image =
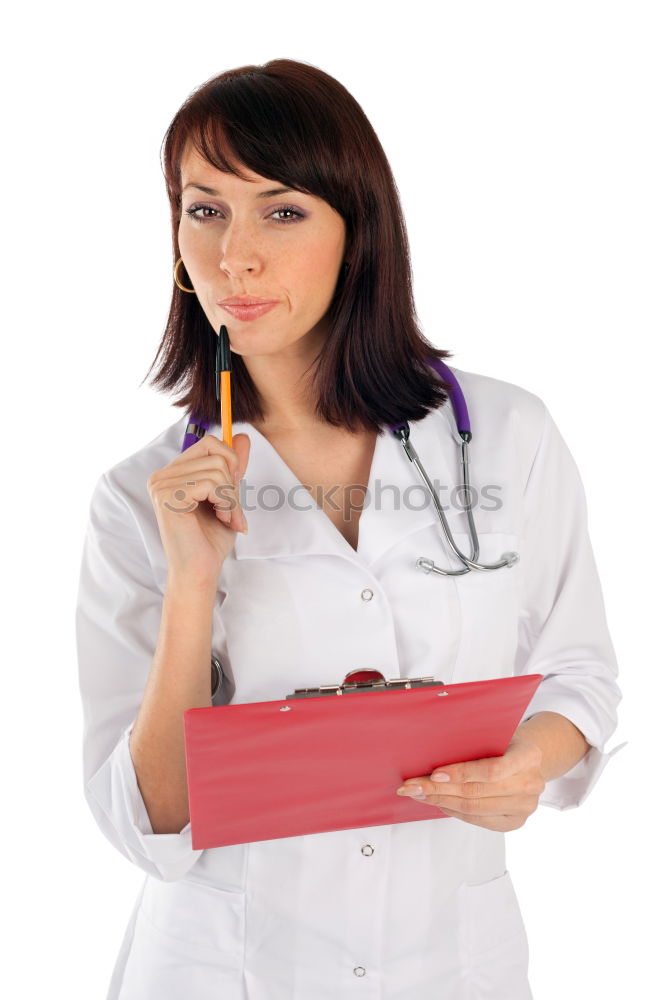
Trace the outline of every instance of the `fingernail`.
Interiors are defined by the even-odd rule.
[[[423,791],[422,786],[418,785],[406,785],[408,786],[403,786],[397,790],[397,794],[412,796],[417,796],[421,795]]]
[[[434,782],[445,782],[450,781],[450,776],[443,772],[439,772],[432,775],[431,778]]]

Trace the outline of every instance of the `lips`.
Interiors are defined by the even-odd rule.
[[[226,311],[236,318],[245,321],[253,320],[262,316],[276,306],[279,303],[275,301],[261,301],[257,304],[233,304],[228,301],[217,303]]]
[[[217,304],[223,307],[230,305],[237,306],[245,306],[262,305],[270,303],[273,304],[279,300],[275,300],[247,295],[243,296],[229,297],[223,300],[217,300]]]

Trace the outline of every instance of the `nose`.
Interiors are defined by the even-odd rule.
[[[262,257],[261,249],[257,235],[249,226],[240,226],[238,218],[226,228],[226,230],[220,244],[220,269],[226,272],[231,276],[243,273],[250,270],[255,272],[259,270]]]

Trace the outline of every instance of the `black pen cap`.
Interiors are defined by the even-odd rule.
[[[229,338],[226,326],[222,325],[220,329],[221,362],[221,371],[231,371],[231,355]]]
[[[220,375],[222,371],[231,371],[231,356],[228,332],[226,326],[222,324],[219,334],[216,353],[216,370],[215,374],[216,392],[216,398],[219,403],[220,400]]]

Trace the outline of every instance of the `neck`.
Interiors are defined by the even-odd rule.
[[[315,402],[311,389],[312,370],[308,371],[320,350],[321,345],[304,337],[279,353],[244,357],[244,363],[258,392],[264,415],[263,419],[255,421],[258,429],[273,431],[295,431],[313,427],[322,423],[315,415]]]

